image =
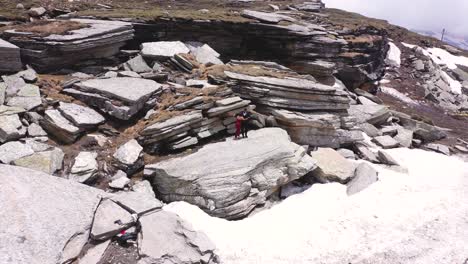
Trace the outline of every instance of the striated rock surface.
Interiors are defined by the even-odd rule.
[[[104,117],[94,110],[90,108],[70,103],[65,103],[61,102],[58,108],[62,115],[72,122],[76,126],[83,129],[96,127],[106,121]]]
[[[134,32],[131,23],[116,21],[111,21],[87,19],[71,19],[72,22],[80,23],[83,27],[75,30],[72,30],[63,35],[52,34],[44,37],[33,34],[27,34],[13,30],[7,30],[5,33],[11,43],[16,45],[22,49],[22,56],[29,65],[40,71],[45,71],[73,66],[78,62],[89,59],[104,58],[112,56],[118,53],[120,48],[125,45],[126,41],[131,40]],[[49,23],[55,23],[52,19]]]
[[[242,97],[253,101],[256,103],[268,106],[285,108],[295,110],[345,110],[349,108],[349,100],[345,92],[336,88],[305,79],[293,78],[287,78],[283,79],[270,77],[256,77],[243,74],[226,71],[225,74],[231,79],[236,81],[236,85],[233,87],[233,91],[240,93]]]
[[[145,175],[153,178],[154,186],[163,199],[168,202],[175,201],[186,201],[196,205],[212,215],[230,219],[235,219],[245,216],[256,206],[264,203],[266,198],[281,186],[306,174],[316,167],[315,163],[305,152],[303,148],[291,142],[286,132],[277,128],[267,128],[251,132],[248,139],[238,141],[230,140],[205,146],[195,153],[184,157],[169,160],[145,167]]]
[[[160,92],[162,86],[155,81],[137,78],[123,77],[115,77],[117,78],[99,79],[94,79],[81,82],[74,85],[74,88],[63,91],[98,109],[112,116],[122,120],[128,120],[135,115],[146,106],[148,102]]]
[[[52,263],[63,263],[74,259],[79,255],[88,238],[95,211],[103,194],[100,190],[81,185],[68,180],[50,176],[41,172],[14,166],[0,165],[0,205],[2,209],[2,217],[0,217],[0,225],[7,227],[1,231],[3,238],[0,242],[0,263],[11,264]]]
[[[280,127],[286,129],[294,142],[313,146],[338,148],[342,145],[348,145],[355,142],[363,140],[362,133],[359,131],[347,130],[348,127],[342,125],[346,118],[345,118],[339,114],[331,112],[326,113],[322,112],[297,112],[285,110],[270,110],[269,112],[274,116]]]
[[[21,70],[23,65],[22,64],[20,54],[20,48],[17,46],[4,40],[0,39],[0,72],[15,72]]]

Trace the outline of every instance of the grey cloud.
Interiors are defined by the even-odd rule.
[[[420,29],[425,30],[440,31],[444,28],[453,33],[457,34],[468,35],[468,0],[447,0],[443,1],[437,0],[348,0],[323,0],[328,7],[338,8],[363,14],[372,17],[384,19],[394,24],[400,25],[410,29]]]

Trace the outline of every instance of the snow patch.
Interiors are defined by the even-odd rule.
[[[304,263],[324,263],[331,264],[354,263],[358,264],[371,263],[414,263],[419,264],[464,263],[468,254],[468,164],[457,158],[420,150],[394,149],[387,152],[408,170],[408,174],[402,174],[375,166],[380,172],[378,181],[360,193],[347,197],[346,186],[337,183],[327,184],[316,184],[301,194],[294,195],[268,210],[262,211],[252,217],[238,221],[229,221],[211,217],[196,207],[183,202],[171,203],[163,209],[174,212],[193,224],[194,229],[203,231],[213,240],[223,263],[241,264],[268,263],[275,264]]]
[[[402,45],[408,48],[412,49],[418,46],[416,45],[410,44],[403,42],[401,42]]]
[[[468,67],[468,58],[463,56],[456,56],[443,49],[437,48],[429,48],[425,50],[425,55],[430,57],[435,63],[441,65],[445,65],[450,69],[455,69],[457,68],[456,64],[466,66]]]
[[[400,67],[401,63],[401,51],[393,42],[389,42],[390,49],[389,50],[387,54],[386,63],[392,66],[396,67]]]
[[[383,86],[380,88],[382,92],[398,99],[409,104],[418,104],[417,102],[410,98],[406,95],[393,88],[389,87],[385,87]]]
[[[441,71],[441,76],[444,81],[450,86],[452,93],[459,94],[463,93],[462,92],[462,85],[459,81],[455,80],[448,75],[445,71]]]

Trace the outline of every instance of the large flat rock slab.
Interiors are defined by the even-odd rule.
[[[20,48],[4,40],[0,39],[0,72],[13,72],[20,71],[22,68],[22,64],[20,54]]]
[[[120,48],[124,46],[127,41],[133,39],[134,33],[133,27],[131,23],[116,21],[88,19],[73,19],[69,20],[52,20],[44,21],[44,23],[58,24],[63,23],[75,23],[82,26],[79,29],[70,30],[64,34],[53,34],[46,36],[42,36],[29,32],[21,32],[17,31],[13,28],[5,32],[10,42],[22,49],[21,54],[25,61],[35,69],[43,72],[73,66],[77,63],[90,59],[95,59],[112,57],[119,52]]]
[[[188,47],[183,43],[179,41],[162,41],[158,42],[153,42],[143,43],[141,46],[141,52],[143,57],[155,59],[167,59],[172,57],[175,55],[182,53],[189,53],[190,51]]]
[[[197,152],[188,156],[172,159],[145,167],[145,175],[152,178],[155,187],[163,199],[168,202],[177,201],[186,201],[196,205],[212,215],[232,219],[239,218],[246,215],[256,206],[265,202],[265,199],[281,186],[306,174],[316,167],[315,163],[302,147],[290,141],[288,134],[284,130],[277,128],[269,128],[250,132],[248,140],[234,140],[206,145]]]
[[[144,108],[147,102],[162,90],[162,85],[154,81],[140,78],[122,77],[104,79],[93,79],[81,82],[74,85],[73,89],[64,89],[65,92],[85,102],[89,105],[97,108],[101,111],[119,119],[128,120]]]
[[[94,212],[104,193],[98,190],[68,180],[50,176],[43,173],[24,168],[5,165],[0,165],[0,205],[2,209],[2,217],[0,217],[0,225],[4,227],[0,233],[3,239],[0,240],[0,263],[9,264],[54,263],[62,263],[77,257],[88,238],[90,228],[93,221]]]
[[[307,111],[324,110],[345,110],[349,108],[349,100],[345,92],[332,86],[321,84],[315,81],[303,78],[299,76],[281,78],[266,76],[253,76],[241,73],[225,71],[226,76],[235,83],[233,91],[240,94],[242,98],[251,100],[255,103],[267,106],[295,110]],[[270,69],[273,74],[274,71]]]

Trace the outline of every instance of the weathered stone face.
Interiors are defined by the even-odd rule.
[[[115,78],[101,79],[94,79],[81,82],[76,84],[73,89],[64,89],[65,92],[85,102],[89,105],[95,107],[108,114],[122,120],[128,120],[144,108],[146,103],[157,94],[161,92],[162,86],[154,81],[140,78],[120,77]]]
[[[4,40],[0,39],[0,72],[15,72],[21,70],[22,66],[22,64],[20,56],[20,48]],[[7,63],[4,62],[9,62]]]
[[[68,180],[50,176],[43,173],[19,167],[0,165],[0,185],[2,189],[0,193],[0,205],[2,209],[2,216],[0,222],[1,226],[9,226],[4,231],[4,239],[0,241],[0,262],[5,264],[24,263],[62,263],[77,257],[80,253],[82,248],[87,241],[96,208],[100,200],[100,195],[104,193],[97,189],[91,188]]]
[[[25,38],[24,33],[13,30],[9,30],[7,34],[11,36],[9,40],[23,50],[22,55],[33,68],[39,71],[45,71],[73,66],[78,62],[90,59],[103,58],[110,57],[118,53],[120,48],[129,40],[133,38],[133,29],[131,23],[116,21],[111,21],[87,19],[70,19],[74,22],[81,23],[83,28],[70,31],[66,34],[62,35],[54,34],[44,37],[35,36],[30,38]]]
[[[204,147],[197,152],[185,157],[173,159],[145,167],[145,175],[152,177],[155,187],[165,201],[186,201],[196,205],[212,215],[232,219],[245,216],[257,205],[264,203],[266,198],[281,186],[308,173],[315,168],[314,162],[305,152],[303,148],[291,142],[286,132],[277,128],[270,128],[250,132],[248,139],[240,140],[229,140],[225,142],[211,144]]]

